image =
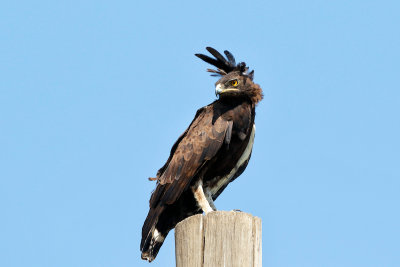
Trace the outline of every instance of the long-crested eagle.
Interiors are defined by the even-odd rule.
[[[237,178],[245,169],[251,156],[255,133],[255,108],[257,104],[263,97],[262,88],[253,82],[254,71],[249,72],[248,68],[244,62],[236,64],[235,59],[229,51],[224,51],[226,58],[213,48],[206,48],[215,58],[200,54],[194,54],[206,62],[217,67],[217,70],[207,69],[212,75],[221,77],[216,83],[215,93],[220,97],[210,104],[199,109],[190,125],[178,139],[172,147],[168,160],[157,173],[156,178],[148,178],[152,180],[157,180],[157,185],[150,198],[150,209],[142,229],[142,237],[140,246],[142,259],[150,261],[154,260],[169,231],[175,227],[177,223],[192,215],[217,210],[213,202],[218,197],[228,184]]]

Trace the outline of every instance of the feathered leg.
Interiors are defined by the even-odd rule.
[[[202,209],[204,213],[207,213],[216,210],[216,208],[212,199],[211,194],[208,190],[204,191],[203,187],[202,180],[199,180],[192,188],[192,190],[193,194],[198,206]]]

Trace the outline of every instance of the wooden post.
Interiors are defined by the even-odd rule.
[[[198,215],[192,216],[179,223],[175,228],[175,241],[176,267],[262,267],[261,228],[261,219],[250,214],[242,212],[226,211],[211,212],[206,215]]]

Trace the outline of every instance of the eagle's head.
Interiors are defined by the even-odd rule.
[[[255,104],[262,100],[263,96],[262,90],[259,85],[253,82],[254,74],[254,70],[248,73],[248,68],[244,62],[236,64],[235,59],[229,51],[225,50],[224,52],[227,57],[227,59],[216,50],[210,47],[205,47],[215,58],[215,59],[202,54],[195,54],[195,55],[208,63],[217,67],[217,70],[207,69],[207,71],[213,73],[212,76],[218,76],[222,77],[216,82],[215,94],[221,98],[233,98],[246,98],[251,100]]]

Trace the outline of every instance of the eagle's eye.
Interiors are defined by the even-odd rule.
[[[234,80],[230,81],[231,86],[237,87],[236,86],[238,85],[238,81],[237,80]]]

